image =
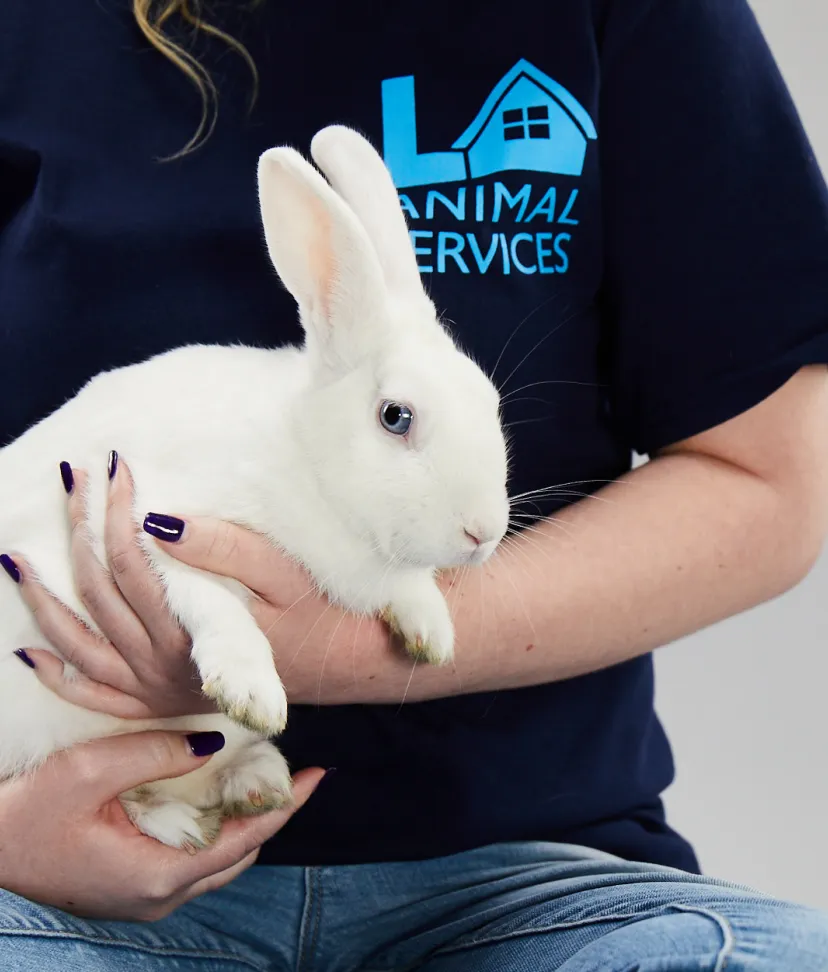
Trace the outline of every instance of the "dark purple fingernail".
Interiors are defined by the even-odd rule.
[[[117,471],[119,458],[118,454],[114,449],[109,453],[108,462],[108,477],[111,482],[114,478]]]
[[[317,792],[320,788],[327,793],[327,788],[330,784],[330,781],[338,775],[337,768],[333,767],[326,770],[326,771],[318,783],[314,791]]]
[[[74,479],[72,469],[69,463],[64,461],[60,463],[60,473],[66,493],[71,495],[74,487]]]
[[[15,655],[28,666],[32,669],[35,669],[36,666],[34,662],[25,650],[26,649],[19,649],[14,652],[14,656]]]
[[[222,733],[217,731],[209,731],[189,734],[187,737],[189,747],[193,755],[197,757],[202,757],[214,754],[222,749],[225,744],[225,739]]]
[[[21,583],[22,576],[20,570],[12,559],[6,554],[2,554],[0,557],[0,565],[14,582],[18,584]]]
[[[145,532],[160,540],[173,543],[179,541],[183,534],[185,526],[184,521],[176,517],[163,514],[150,513],[144,519],[143,528]]]

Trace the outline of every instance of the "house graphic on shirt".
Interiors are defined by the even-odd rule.
[[[571,93],[525,59],[521,59],[503,77],[492,90],[474,120],[448,151],[421,153],[417,152],[416,106],[413,76],[388,79],[382,82],[384,157],[398,188],[462,181],[508,171],[529,171],[574,176],[582,175],[588,142],[597,138],[596,129],[588,113]]]

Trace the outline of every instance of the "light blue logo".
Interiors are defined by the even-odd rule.
[[[525,59],[520,59],[495,86],[471,124],[447,151],[420,154],[417,150],[415,91],[413,76],[388,79],[382,82],[382,101],[385,160],[398,188],[403,188],[464,181],[507,171],[530,171],[579,177],[583,171],[588,142],[597,138],[596,129],[588,113],[572,94]]]

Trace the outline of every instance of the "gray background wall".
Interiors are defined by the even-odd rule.
[[[658,708],[675,748],[678,779],[667,795],[667,808],[674,825],[693,840],[706,872],[828,910],[828,554],[803,585],[778,600],[660,651],[656,660]],[[753,0],[753,5],[793,93],[824,170],[828,172],[828,2],[824,0]]]

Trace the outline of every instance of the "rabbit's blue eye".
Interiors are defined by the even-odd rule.
[[[413,411],[406,405],[390,401],[386,401],[381,404],[379,412],[380,422],[385,429],[392,434],[402,436],[407,435],[413,420]]]

